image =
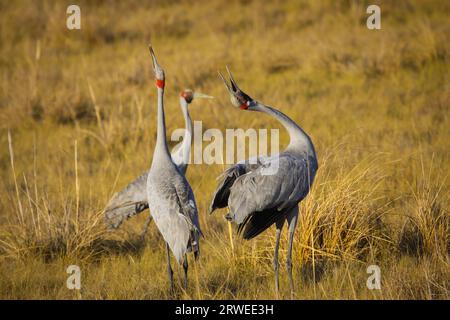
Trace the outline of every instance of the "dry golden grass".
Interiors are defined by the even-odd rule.
[[[216,96],[215,102],[194,102],[191,107],[192,118],[203,121],[203,128],[280,128],[271,118],[231,109],[223,84],[217,79],[217,71],[229,64],[243,89],[260,101],[273,105],[292,117],[310,134],[316,146],[320,168],[310,195],[301,203],[301,215],[294,245],[294,275],[298,299],[450,299],[450,285],[449,138],[450,5],[442,1],[379,1],[382,11],[382,30],[372,32],[365,27],[367,2],[333,1],[260,2],[254,1],[154,1],[100,2],[80,1],[83,29],[71,32],[65,28],[65,1],[0,1],[0,245],[0,298],[95,299],[275,299],[272,265],[274,229],[249,242],[230,237],[222,211],[208,217],[206,210],[223,165],[190,165],[187,176],[195,192],[204,235],[201,259],[191,266],[189,291],[182,290],[180,267],[175,267],[177,287],[174,297],[168,293],[163,242],[153,223],[143,243],[138,236],[146,215],[131,218],[115,233],[104,230],[102,211],[110,196],[150,166],[155,138],[155,95],[147,44],[151,40],[167,76],[166,120],[169,132],[184,125],[176,94],[186,87]],[[66,267],[72,263],[82,267],[82,288],[79,293],[66,289]],[[366,267],[372,264],[381,266],[382,290],[368,290]],[[285,268],[281,269],[281,298],[290,298]],[[283,234],[280,257],[284,263],[287,237]],[[288,136],[280,129],[283,145]]]

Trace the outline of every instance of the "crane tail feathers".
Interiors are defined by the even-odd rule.
[[[122,203],[117,206],[110,205],[105,209],[105,213],[104,220],[109,230],[110,229],[116,229],[126,220],[132,216],[140,213],[148,208],[148,203],[144,202],[125,202],[127,203]]]
[[[240,225],[239,223],[237,231],[244,239],[249,240],[257,236],[261,233],[267,229],[273,224],[281,219],[285,219],[285,213],[289,210],[284,210],[280,211],[275,208],[260,211],[250,214]]]

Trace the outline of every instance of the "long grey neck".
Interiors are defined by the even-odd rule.
[[[258,111],[263,112],[270,115],[276,119],[285,127],[288,132],[290,138],[290,142],[288,146],[285,150],[295,153],[302,153],[308,156],[316,157],[315,149],[312,142],[310,138],[299,125],[298,125],[290,118],[280,111],[268,106],[258,102],[256,102],[256,107],[255,105],[254,110]]]
[[[170,154],[167,146],[166,139],[166,135],[165,118],[163,101],[164,95],[164,89],[158,87],[158,100],[157,105],[158,103],[157,114],[157,136],[155,149],[154,154],[154,159],[170,160]]]
[[[188,109],[188,104],[184,98],[180,96],[180,104],[183,114],[185,121],[185,131],[183,140],[181,148],[182,148],[182,156],[183,162],[184,164],[188,164],[189,162],[192,139],[192,122]]]

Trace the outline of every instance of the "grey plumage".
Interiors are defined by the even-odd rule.
[[[152,48],[149,46],[155,74],[157,91],[157,137],[150,170],[145,172],[112,198],[105,211],[106,222],[113,228],[117,228],[123,220],[148,208],[157,227],[166,242],[167,260],[167,267],[171,288],[173,290],[173,273],[170,262],[170,250],[174,255],[177,262],[183,265],[185,277],[185,286],[187,286],[188,263],[186,253],[193,252],[196,259],[200,252],[199,239],[202,234],[199,223],[197,208],[193,192],[185,176],[187,165],[189,161],[192,132],[192,123],[187,106],[195,97],[204,98],[213,98],[204,94],[196,93],[188,89],[180,94],[180,103],[185,119],[186,128],[183,141],[174,148],[172,155],[169,153],[166,138],[166,131],[163,99],[164,95],[165,77],[163,69],[159,66]]]
[[[280,111],[254,100],[239,88],[228,69],[230,83],[219,73],[229,92],[233,106],[245,110],[263,112],[277,119],[288,131],[290,138],[290,143],[284,151],[277,155],[269,157],[260,157],[241,162],[229,168],[223,173],[222,178],[214,194],[210,207],[210,213],[219,208],[228,207],[230,211],[226,216],[227,220],[235,222],[239,233],[246,239],[253,238],[274,224],[276,225],[276,239],[274,256],[275,286],[278,294],[278,253],[281,230],[286,220],[289,226],[289,233],[288,254],[286,262],[291,290],[293,294],[292,263],[291,259],[293,239],[298,217],[298,205],[306,196],[309,192],[318,168],[318,164],[314,147],[310,138],[296,123]]]
[[[194,196],[192,190],[184,176],[180,175],[175,167],[165,164],[164,169],[160,167],[154,169],[154,171],[149,173],[147,187],[148,197],[155,200],[150,202],[150,211],[155,222],[164,239],[168,244],[177,261],[182,265],[186,253],[193,251],[196,257],[199,255],[199,237],[202,235],[198,220],[198,213]],[[165,174],[161,175],[162,171]]]
[[[148,204],[146,190],[147,179],[148,171],[146,171],[122,190],[114,195],[108,204],[105,210],[105,221],[107,224],[108,228],[117,228],[121,225],[123,221],[143,211],[148,208]]]
[[[214,195],[210,211],[228,206],[230,210],[229,216],[238,226],[238,230],[243,232],[243,238],[250,239],[257,235],[274,223],[280,218],[284,218],[286,211],[296,205],[307,195],[315,173],[315,169],[311,178],[306,159],[287,152],[271,157],[259,157],[257,163],[251,165],[248,161],[233,166],[226,171],[225,177]],[[266,171],[276,167],[276,174],[265,174]],[[259,217],[264,215],[265,219]]]
[[[151,46],[150,51],[152,58],[155,73],[158,97],[157,126],[157,137],[151,165],[147,178],[147,197],[151,214],[156,226],[166,242],[167,251],[171,251],[179,264],[183,265],[185,280],[185,287],[187,287],[187,281],[188,263],[186,255],[187,252],[193,252],[195,257],[198,258],[200,251],[199,239],[202,234],[200,228],[198,217],[198,212],[193,192],[183,173],[181,173],[176,165],[173,161],[167,147],[165,119],[163,98],[164,96],[164,84],[165,78],[163,69],[159,65]],[[168,252],[167,257],[168,272],[171,288],[173,288],[173,274],[170,262],[170,256]]]
[[[105,221],[109,229],[116,229],[127,219],[144,211],[149,208],[146,187],[147,183],[148,171],[146,171],[120,191],[115,194],[108,203],[105,209]],[[181,163],[178,164],[178,168],[181,173],[185,174],[188,164]]]
[[[148,171],[146,171],[120,191],[113,196],[108,203],[105,209],[105,221],[109,229],[116,229],[127,219],[146,210],[149,206],[148,203],[146,190]],[[184,176],[187,170],[189,161],[192,138],[192,121],[189,113],[188,106],[195,98],[210,99],[213,97],[187,89],[180,94],[180,105],[185,121],[185,133],[182,141],[173,148],[171,155],[172,160],[176,165],[179,170]]]

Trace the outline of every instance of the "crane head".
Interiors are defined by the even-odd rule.
[[[223,75],[219,71],[219,77],[223,80],[228,91],[230,95],[230,99],[233,106],[237,107],[243,110],[252,110],[252,108],[255,104],[254,100],[248,95],[239,88],[230,71],[227,66],[226,68],[230,79],[230,83],[227,82]]]
[[[185,90],[181,92],[180,96],[189,104],[195,99],[199,98],[200,99],[214,99],[214,97],[199,92],[195,92],[190,89],[185,89]]]
[[[165,76],[164,71],[158,63],[153,49],[151,45],[149,45],[149,50],[152,58],[152,62],[156,80],[156,83],[157,87],[164,88],[164,86]]]

